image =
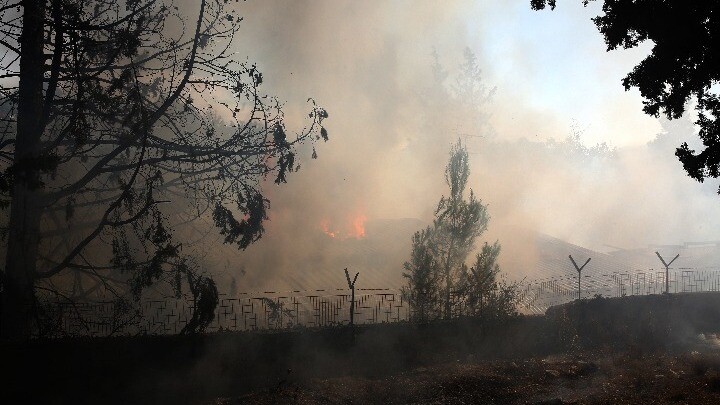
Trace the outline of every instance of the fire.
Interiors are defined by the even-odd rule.
[[[327,219],[321,221],[320,226],[323,232],[327,235],[332,238],[336,238],[336,232],[330,230],[330,227],[329,220],[325,220]]]
[[[355,217],[352,221],[352,222],[354,237],[359,239],[365,237],[365,221],[367,220],[366,216],[362,215]]]
[[[366,215],[360,215],[348,217],[346,224],[342,232],[333,227],[332,226],[330,220],[324,218],[320,223],[320,229],[328,236],[332,238],[345,239],[353,238],[356,239],[363,239],[366,235],[365,229]]]

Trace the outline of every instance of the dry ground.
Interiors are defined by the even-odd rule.
[[[641,353],[638,349],[617,353],[590,353],[501,361],[475,361],[471,359],[413,370],[379,378],[343,377],[295,382],[290,371],[287,379],[274,388],[238,397],[217,399],[206,404],[228,405],[233,404],[401,404],[409,403],[426,404],[629,404],[643,403],[664,404],[720,404],[720,350],[697,350],[693,349],[674,354],[660,353]]]

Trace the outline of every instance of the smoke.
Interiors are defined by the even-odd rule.
[[[245,21],[236,49],[264,71],[266,91],[286,99],[285,112],[289,127],[301,125],[309,96],[330,112],[327,124],[330,141],[317,147],[318,160],[311,159],[312,149],[301,150],[301,170],[288,176],[289,183],[277,186],[268,181],[264,189],[272,204],[264,238],[241,253],[209,235],[197,251],[221,282],[236,285],[239,290],[345,288],[343,268],[360,272],[359,287],[400,287],[403,262],[409,255],[411,233],[432,222],[434,208],[445,190],[444,171],[451,142],[461,137],[471,153],[471,188],[489,206],[490,226],[483,239],[502,243],[501,268],[510,275],[531,274],[536,254],[534,232],[545,233],[588,248],[606,250],[608,246],[637,247],[649,244],[718,239],[718,199],[714,189],[687,178],[673,154],[680,141],[693,141],[692,124],[678,129],[643,115],[640,95],[623,91],[620,80],[642,56],[642,51],[608,53],[589,19],[598,10],[570,6],[553,14],[531,13],[528,2],[388,2],[315,1],[307,2],[251,1],[240,5]],[[459,80],[468,47],[477,58],[482,95],[493,95],[486,101],[468,98]],[[565,22],[576,35],[568,42],[561,41],[566,31],[548,28]],[[534,49],[534,36],[546,40],[545,48]]]

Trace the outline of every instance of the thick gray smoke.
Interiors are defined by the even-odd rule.
[[[672,153],[680,141],[694,141],[693,126],[662,123],[642,115],[639,95],[623,92],[619,79],[643,56],[636,54],[608,54],[588,18],[594,10],[568,7],[570,15],[531,13],[528,2],[454,2],[252,1],[241,5],[246,20],[236,50],[258,64],[270,93],[285,99],[288,122],[302,123],[308,96],[329,110],[329,141],[317,148],[318,160],[310,160],[311,150],[304,150],[300,172],[291,174],[285,186],[265,185],[272,205],[264,239],[241,253],[228,246],[218,248],[212,235],[203,240],[202,259],[225,287],[248,291],[345,287],[343,268],[361,272],[358,284],[364,287],[399,287],[403,262],[408,257],[411,233],[430,223],[436,203],[445,190],[443,174],[450,143],[461,137],[471,153],[471,187],[489,207],[491,222],[484,240],[499,240],[502,245],[501,266],[509,275],[532,274],[535,231],[594,249],[644,246],[648,244],[718,239],[719,199],[713,186],[701,185],[688,178]],[[574,42],[548,43],[546,50],[530,49],[520,41],[506,50],[497,45],[511,43],[503,35],[552,37],[563,32],[534,31],[548,28],[532,19],[546,22],[554,17],[556,25],[572,20],[580,38],[589,39],[588,46]],[[567,52],[577,52],[594,59],[591,70],[546,57],[565,58]],[[468,92],[466,49],[470,49],[483,73],[470,81],[476,92]],[[577,79],[571,75],[594,78],[568,100],[560,98]],[[559,69],[570,74],[564,82],[551,72]],[[533,88],[534,77],[544,77],[543,88]],[[561,110],[586,101],[582,110]],[[610,147],[592,145],[608,140]]]

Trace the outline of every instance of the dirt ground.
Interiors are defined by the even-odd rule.
[[[233,404],[408,404],[632,404],[643,403],[666,404],[720,404],[720,350],[698,347],[674,353],[644,353],[635,347],[623,352],[607,353],[582,353],[516,360],[492,361],[476,361],[471,358],[429,367],[424,367],[378,378],[342,377],[299,382],[292,379],[292,372],[274,388],[233,398],[221,398],[204,404],[228,405]]]

